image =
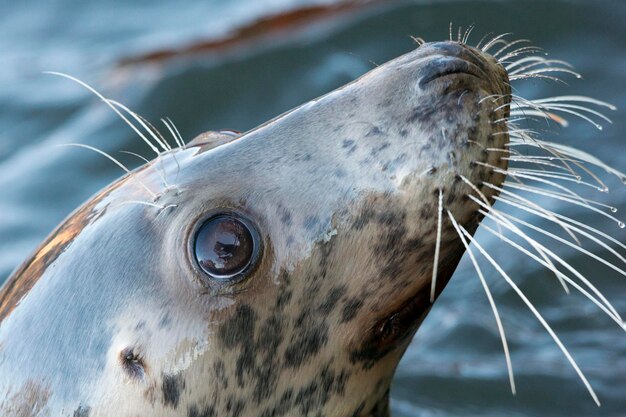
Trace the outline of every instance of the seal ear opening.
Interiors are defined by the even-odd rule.
[[[242,133],[234,130],[223,130],[221,131],[210,131],[202,133],[194,138],[194,139],[187,144],[188,147],[195,147],[193,146],[202,147],[203,152],[217,147],[230,142],[240,137]]]

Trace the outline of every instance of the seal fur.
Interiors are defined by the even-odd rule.
[[[490,204],[506,176],[508,160],[502,157],[506,148],[511,91],[507,72],[497,60],[476,48],[454,41],[424,44],[412,52],[375,69],[354,82],[240,135],[208,134],[187,146],[158,155],[158,163],[149,163],[106,188],[67,219],[5,285],[0,296],[0,391],[11,393],[1,406],[10,410],[17,392],[38,387],[36,415],[122,416],[388,416],[389,384],[396,366],[414,332],[429,311],[432,277],[437,276],[435,296],[444,288],[465,250],[459,227],[471,236],[485,214],[479,203],[468,197],[467,179]],[[264,244],[260,263],[246,280],[231,285],[204,280],[188,249],[194,228],[211,212],[241,212],[258,224]],[[438,228],[436,216],[443,204],[454,220]]]

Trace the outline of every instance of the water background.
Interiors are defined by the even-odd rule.
[[[354,79],[372,67],[414,48],[408,34],[435,41],[447,38],[449,21],[459,25],[476,24],[474,43],[486,32],[513,32],[518,37],[529,38],[555,56],[573,63],[586,79],[572,80],[570,88],[539,81],[519,85],[519,92],[528,97],[573,93],[590,95],[616,104],[620,109],[610,115],[615,122],[601,132],[578,121],[550,138],[579,147],[626,171],[626,1],[400,1],[328,21],[305,30],[221,54],[169,61],[162,65],[119,67],[119,61],[163,48],[177,48],[201,40],[214,39],[260,17],[317,2],[302,0],[197,0],[182,2],[67,0],[0,1],[0,283],[69,212],[121,173],[106,159],[82,150],[59,148],[58,144],[75,142],[97,146],[111,153],[126,150],[147,154],[147,149],[102,103],[71,82],[41,73],[45,70],[63,71],[85,80],[153,121],[169,115],[188,141],[201,131],[228,128],[244,131],[280,113]],[[394,416],[626,416],[626,334],[587,301],[578,295],[565,296],[553,277],[516,252],[479,231],[479,238],[507,269],[558,332],[600,396],[602,408],[596,407],[564,357],[534,318],[493,270],[485,271],[507,328],[519,393],[511,396],[501,346],[486,297],[468,259],[463,260],[447,289],[423,325],[399,367],[391,395]],[[594,281],[626,316],[626,278],[559,245],[550,246]],[[624,242],[626,235],[614,223],[570,206],[541,200],[552,208],[602,229]],[[618,180],[605,177],[612,192],[593,196],[626,211],[626,189]]]

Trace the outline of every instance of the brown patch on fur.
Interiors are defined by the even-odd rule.
[[[13,274],[11,279],[4,285],[0,291],[0,322],[4,320],[20,302],[23,297],[27,294],[43,274],[49,265],[55,261],[74,240],[79,233],[89,224],[96,213],[93,209],[97,201],[80,209],[77,213],[72,216],[56,230],[50,236],[37,250],[34,256],[20,266],[20,268]]]

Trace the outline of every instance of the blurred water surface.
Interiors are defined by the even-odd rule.
[[[486,32],[511,32],[544,47],[551,55],[572,62],[586,79],[570,80],[570,87],[543,82],[518,84],[518,91],[529,97],[571,93],[591,95],[619,106],[611,115],[615,123],[600,131],[576,121],[567,130],[547,135],[591,152],[617,168],[626,169],[626,24],[626,1],[429,1],[395,2],[335,20],[296,35],[221,55],[176,60],[163,65],[118,67],[120,60],[161,48],[180,47],[201,39],[213,39],[260,17],[317,2],[301,0],[197,0],[182,2],[67,0],[30,0],[22,2],[3,2],[0,23],[0,283],[68,213],[104,185],[121,175],[114,165],[97,155],[55,145],[74,142],[97,146],[113,154],[124,149],[147,154],[147,149],[103,104],[72,82],[42,74],[44,70],[63,71],[85,80],[152,120],[169,115],[187,140],[203,131],[230,128],[244,131],[288,109],[346,83],[378,64],[412,49],[409,34],[436,41],[447,37],[450,20],[457,25],[476,24],[474,43]],[[501,346],[487,300],[468,259],[464,259],[444,294],[423,325],[399,367],[392,394],[394,416],[626,416],[626,335],[589,302],[576,295],[565,295],[552,276],[480,231],[479,238],[506,268],[559,333],[600,396],[602,407],[597,408],[556,346],[495,272],[486,271],[507,330],[518,384],[518,396],[511,396]],[[622,314],[626,316],[626,279],[615,272],[597,265],[555,243],[556,251],[598,284]],[[614,223],[570,206],[544,200],[551,208],[609,232],[622,242],[626,236]],[[616,179],[607,178],[611,193],[593,196],[626,211],[626,188]]]

